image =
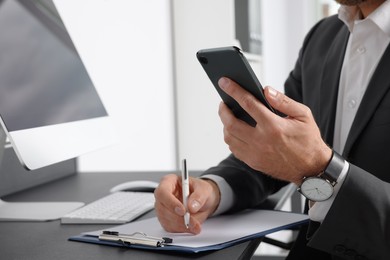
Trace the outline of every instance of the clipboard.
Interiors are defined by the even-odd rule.
[[[163,230],[157,218],[151,218],[109,228],[110,232],[116,232],[119,234],[133,234],[141,232],[145,237],[156,239],[169,238],[173,240],[159,246],[142,243],[123,243],[120,241],[111,241],[99,239],[99,237],[105,230],[101,230],[83,233],[69,238],[70,241],[84,242],[88,243],[145,250],[162,251],[171,251],[188,254],[219,250],[254,239],[262,237],[266,235],[277,231],[289,229],[306,223],[310,220],[307,215],[281,211],[263,210],[247,210],[242,212],[229,215],[223,215],[210,218],[202,225],[202,232],[198,235],[178,233],[169,233]]]

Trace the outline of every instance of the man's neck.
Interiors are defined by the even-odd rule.
[[[361,18],[365,18],[378,8],[382,3],[386,1],[387,0],[370,0],[372,1],[367,1],[360,4],[358,6],[363,17]]]

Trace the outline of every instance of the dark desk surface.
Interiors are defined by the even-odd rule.
[[[59,220],[47,222],[0,222],[0,259],[37,259],[41,260],[48,259],[52,260],[69,259],[131,259],[135,258],[144,259],[181,259],[185,258],[196,259],[240,259],[250,243],[250,242],[243,243],[223,250],[207,253],[188,255],[180,255],[119,248],[78,242],[72,242],[67,240],[70,236],[77,235],[83,232],[107,228],[112,225],[61,225]],[[23,202],[32,201],[80,201],[89,203],[108,194],[111,187],[123,182],[140,179],[157,181],[167,172],[153,173],[146,172],[144,173],[82,173],[15,194],[3,198],[7,201],[19,201]],[[155,216],[152,211],[141,218],[145,218]]]

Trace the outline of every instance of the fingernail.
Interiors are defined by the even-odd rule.
[[[177,214],[181,216],[185,214],[185,213],[181,207],[175,207],[175,209],[174,209]]]
[[[197,212],[198,211],[200,207],[200,203],[196,200],[195,200],[191,203],[191,207],[193,211]]]
[[[218,80],[218,85],[224,90],[228,89],[229,85],[230,85],[230,81],[227,78],[223,77]]]
[[[268,87],[268,91],[270,95],[274,98],[277,96],[278,92],[274,89],[270,87]]]

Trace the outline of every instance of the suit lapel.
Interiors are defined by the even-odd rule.
[[[386,50],[373,75],[368,86],[356,115],[355,119],[353,123],[347,139],[343,154],[348,155],[354,143],[375,112],[385,93],[390,86],[390,78],[389,74],[390,62],[390,44]]]
[[[319,126],[322,132],[323,137],[328,144],[332,144],[333,140],[335,121],[339,80],[344,57],[345,51],[349,36],[349,32],[346,26],[343,26],[335,37],[335,38],[326,57],[322,76],[320,94],[319,101],[320,99],[320,105]]]

